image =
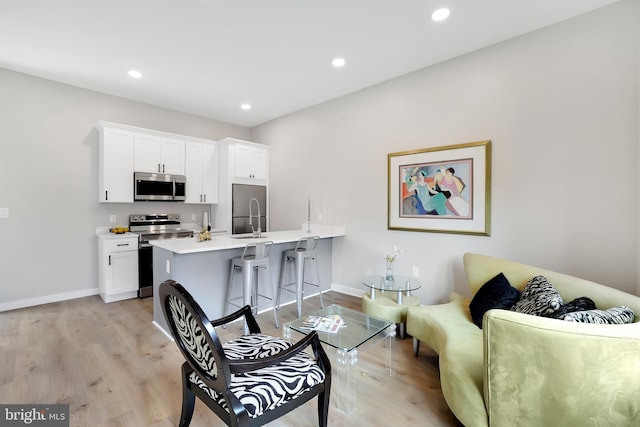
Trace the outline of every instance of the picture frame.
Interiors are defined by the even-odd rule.
[[[388,153],[388,230],[394,230],[462,234],[490,236],[491,178],[491,140],[481,141],[392,153]]]

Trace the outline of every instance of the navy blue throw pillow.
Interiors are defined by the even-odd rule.
[[[482,321],[484,313],[491,309],[510,309],[520,299],[521,291],[511,286],[508,280],[503,273],[500,273],[485,283],[474,296],[470,303],[469,307],[473,322],[480,328],[482,328]]]

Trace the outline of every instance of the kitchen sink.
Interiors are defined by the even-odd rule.
[[[255,236],[251,233],[243,233],[245,234],[240,234],[230,235],[229,237],[233,239],[259,239],[266,238],[269,237],[265,234],[263,234],[259,237]]]

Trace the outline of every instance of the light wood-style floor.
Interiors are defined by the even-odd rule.
[[[181,398],[180,368],[183,360],[175,344],[152,324],[152,299],[137,299],[106,304],[97,296],[0,313],[0,403],[37,404],[66,403],[70,404],[70,426],[175,426],[179,417]],[[372,368],[376,363],[359,363],[357,372],[358,408],[349,414],[342,413],[332,401],[329,414],[329,426],[460,426],[446,405],[440,389],[437,357],[422,349],[418,358],[413,356],[411,338],[395,341],[396,375],[384,375],[384,369]],[[317,426],[316,399],[269,425],[276,426]],[[191,426],[218,426],[224,424],[205,406],[198,401]],[[334,303],[360,310],[360,299],[335,292],[324,293],[325,305]],[[282,331],[275,328],[271,311],[258,315],[258,321],[264,333],[280,336]],[[241,324],[237,323],[219,332],[224,342],[241,333]],[[282,323],[295,318],[295,304],[281,307],[279,318]],[[384,362],[384,348],[380,344],[367,352],[367,358]],[[304,300],[303,311],[308,313],[319,308],[318,296]]]

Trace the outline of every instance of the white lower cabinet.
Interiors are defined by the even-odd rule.
[[[99,237],[99,260],[98,264],[99,272],[99,293],[102,299],[107,303],[137,297],[138,287],[138,238],[133,235],[118,236],[113,234],[101,234]]]

